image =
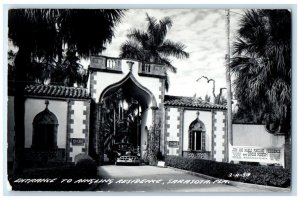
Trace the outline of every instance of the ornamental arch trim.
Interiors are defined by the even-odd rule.
[[[149,89],[145,87],[136,80],[136,79],[130,71],[122,80],[111,85],[110,85],[104,89],[99,98],[99,103],[101,104],[103,100],[107,93],[111,90],[117,89],[117,88],[122,86],[122,85],[128,81],[132,81],[135,85],[136,86],[141,90],[147,94],[150,98],[149,107],[157,107],[157,102],[154,95],[153,94]]]

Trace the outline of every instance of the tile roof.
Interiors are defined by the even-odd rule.
[[[42,96],[54,97],[73,98],[82,99],[86,99],[90,98],[90,96],[87,90],[83,88],[70,87],[51,85],[42,85],[38,84],[40,85],[27,85],[25,88],[25,95]]]
[[[199,98],[190,97],[178,96],[165,95],[164,104],[168,106],[177,106],[186,107],[197,108],[216,109],[226,110],[227,109],[226,106],[215,104],[208,102],[205,101]]]

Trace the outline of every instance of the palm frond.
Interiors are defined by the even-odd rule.
[[[165,65],[166,69],[169,70],[174,73],[177,73],[177,68],[171,64],[171,62],[168,58],[164,57],[160,57],[160,63],[164,65]]]
[[[143,48],[147,48],[148,47],[148,43],[149,37],[147,33],[143,31],[136,29],[132,29],[134,30],[130,30],[129,34],[127,34],[127,36],[128,38],[140,43],[143,47]]]
[[[120,57],[123,58],[127,58],[136,59],[142,61],[143,61],[145,56],[144,55],[144,50],[137,42],[131,41],[127,41],[121,45],[121,52]]]
[[[147,12],[146,14],[146,19],[148,22],[147,32],[151,34],[149,35],[155,35],[155,29],[157,25],[157,21],[154,17],[150,17]]]
[[[190,54],[184,51],[185,47],[185,45],[179,42],[173,42],[169,40],[165,40],[163,44],[158,48],[158,52],[163,55],[166,56],[175,56],[176,58],[180,58],[180,59],[184,58],[188,58]]]
[[[172,21],[170,17],[166,17],[161,20],[160,20],[158,25],[157,26],[156,30],[155,35],[156,44],[161,45],[165,39],[166,36],[168,31],[172,26]]]

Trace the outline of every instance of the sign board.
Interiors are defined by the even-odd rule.
[[[179,141],[169,141],[169,147],[178,148],[179,146]]]
[[[229,158],[232,162],[233,161],[256,162],[270,164],[278,164],[282,166],[284,166],[284,148],[282,147],[270,147],[266,148],[262,147],[246,146],[231,146],[230,144],[229,151]]]
[[[83,138],[71,138],[71,141],[72,145],[77,146],[84,146],[85,143],[85,139]]]
[[[158,161],[157,166],[160,167],[166,167],[165,164],[165,162],[163,161]]]

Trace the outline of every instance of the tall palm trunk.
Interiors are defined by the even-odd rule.
[[[22,173],[24,166],[24,149],[25,141],[24,118],[25,114],[24,93],[26,77],[26,70],[30,64],[30,50],[23,47],[19,47],[19,50],[16,57],[15,62],[16,73],[15,78],[15,85],[14,104],[14,108],[15,130],[15,148],[14,163],[13,170],[16,175]]]
[[[232,130],[232,107],[231,86],[230,67],[230,11],[228,8],[226,11],[226,28],[227,42],[227,46],[226,65],[226,76],[227,94],[227,128],[228,144],[229,144],[233,145]]]

